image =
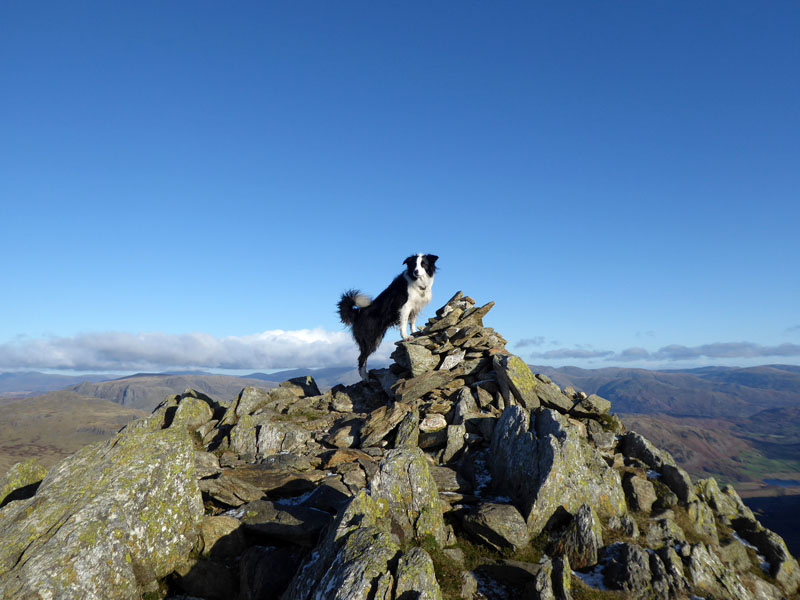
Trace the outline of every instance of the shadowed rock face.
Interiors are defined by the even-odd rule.
[[[214,600],[275,600],[497,598],[567,599],[578,582],[572,568],[589,582],[639,598],[781,598],[793,594],[800,583],[800,569],[779,536],[762,527],[731,488],[720,489],[713,478],[694,483],[669,454],[634,432],[626,432],[606,400],[559,387],[506,351],[504,338],[482,323],[494,304],[479,305],[459,292],[412,339],[398,343],[391,368],[371,371],[367,381],[322,392],[309,376],[290,380],[273,389],[245,388],[232,403],[221,403],[193,389],[167,398],[147,417],[126,426],[112,441],[86,447],[46,473],[35,465],[16,466],[0,482],[0,598],[162,598],[185,596]]]

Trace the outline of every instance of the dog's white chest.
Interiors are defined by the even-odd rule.
[[[417,314],[432,300],[432,286],[429,284],[423,287],[421,287],[415,284],[410,285],[408,290],[409,294],[408,302],[411,313]]]

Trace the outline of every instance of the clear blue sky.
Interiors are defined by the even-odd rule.
[[[352,363],[356,352],[334,310],[340,292],[353,286],[375,295],[401,270],[406,255],[427,251],[441,256],[430,314],[457,289],[496,306],[485,321],[509,339],[509,348],[533,364],[670,367],[800,362],[800,3],[719,1],[501,2],[2,2],[0,10],[0,369],[132,370],[183,367],[260,369]]]

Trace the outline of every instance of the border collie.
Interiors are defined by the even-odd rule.
[[[360,350],[358,361],[359,374],[365,382],[367,379],[366,361],[369,355],[376,351],[389,327],[399,325],[403,340],[409,339],[406,329],[410,321],[412,334],[417,331],[416,320],[418,314],[431,300],[437,256],[429,254],[418,254],[409,257],[402,262],[406,265],[406,270],[396,277],[389,286],[373,300],[353,288],[343,294],[338,304],[338,310],[342,322],[350,327]]]

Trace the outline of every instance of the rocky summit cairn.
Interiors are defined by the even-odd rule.
[[[505,349],[506,340],[482,322],[491,308],[458,293],[410,341],[398,342],[390,368],[371,371],[367,381],[321,393],[311,376],[293,379],[270,391],[247,387],[231,402],[220,402],[193,390],[167,398],[149,417],[129,424],[112,440],[86,447],[47,471],[32,462],[17,464],[0,481],[0,598],[327,600],[650,598],[776,599],[793,597],[800,583],[800,568],[779,536],[761,526],[731,487],[720,489],[714,479],[692,481],[670,456],[633,431],[627,432],[605,399],[558,387]]]

